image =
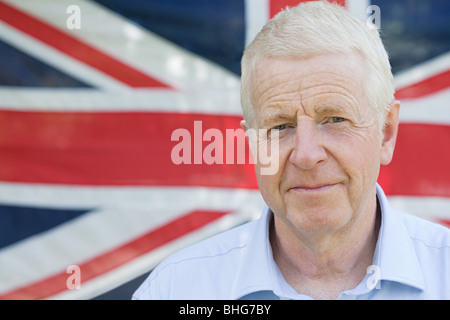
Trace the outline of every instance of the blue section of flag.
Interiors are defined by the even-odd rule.
[[[39,60],[32,57],[18,49],[9,45],[4,42],[0,41],[0,86],[44,87],[90,87],[89,85],[68,75],[63,72],[52,67]]]
[[[245,15],[244,0],[193,0],[187,1],[181,0],[130,0],[126,1],[118,0],[97,0],[95,1],[149,30],[169,40],[186,49],[218,64],[237,74],[240,74],[240,61],[245,44]]]
[[[18,206],[6,205],[0,205],[0,249],[21,240],[48,230],[78,217],[91,210],[89,209],[57,209],[39,208]]]
[[[394,74],[399,71],[408,69],[417,64],[428,60],[450,51],[450,1],[446,0],[435,0],[431,1],[413,0],[371,0],[372,5],[376,5],[380,7],[381,29],[381,33],[384,43],[389,54],[392,67]]]

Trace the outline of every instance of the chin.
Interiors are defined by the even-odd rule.
[[[318,233],[326,233],[338,231],[344,227],[352,218],[351,210],[344,210],[336,204],[331,207],[325,206],[303,207],[299,207],[297,206],[291,209],[287,208],[286,217],[287,220],[294,228],[303,233],[311,234]],[[335,208],[341,208],[338,210]]]

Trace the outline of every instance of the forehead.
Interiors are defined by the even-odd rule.
[[[357,53],[349,53],[347,54],[325,54],[306,59],[284,58],[279,57],[273,58],[262,58],[257,62],[251,82],[251,97],[256,115],[266,108],[296,108],[300,106],[318,107],[316,105],[339,105],[348,104],[358,105],[360,100],[365,98],[366,69],[366,65],[362,57]]]

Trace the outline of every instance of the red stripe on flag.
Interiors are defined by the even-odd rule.
[[[269,0],[270,2],[270,6],[269,10],[270,18],[271,18],[277,14],[277,13],[286,8],[286,6],[293,7],[299,4],[299,3],[311,1],[312,0]],[[335,1],[330,1],[338,4],[342,6],[345,6],[345,0],[333,0]]]
[[[449,168],[450,160],[450,126],[440,125],[415,124],[411,123],[402,123],[399,128],[398,137],[393,160],[391,164],[387,166],[382,166],[379,179],[380,184],[388,195],[438,196],[446,197],[450,197],[450,172]]]
[[[3,2],[0,2],[0,19],[14,27],[58,50],[104,73],[129,86],[137,88],[142,87],[155,87],[170,88],[169,86],[118,60],[81,41],[74,37],[61,31],[54,27]]]
[[[115,249],[98,256],[88,261],[79,264],[81,276],[81,286],[86,282],[94,278],[104,274],[132,260],[172,241],[196,230],[220,218],[229,213],[224,211],[210,211],[196,210],[145,234],[138,238]],[[44,299],[60,293],[68,289],[66,284],[67,280],[70,275],[64,271],[29,285],[4,294],[0,295],[0,300],[15,300],[24,299],[31,300]]]
[[[202,140],[202,133],[211,128],[216,128],[225,136],[226,129],[238,130],[241,117],[223,115],[130,112],[126,113],[34,112],[4,111],[0,112],[0,180],[16,182],[94,185],[198,186],[233,188],[257,188],[253,165],[248,160],[248,146],[246,145],[246,164],[220,164],[174,164],[171,157],[172,149],[181,142],[171,140],[172,134],[178,128],[185,128],[191,136],[191,158],[193,163],[195,143],[200,144],[200,155],[212,142]],[[450,197],[450,150],[448,146],[450,139],[450,126],[401,123],[393,161],[390,165],[382,167],[379,180],[388,195],[430,196]],[[194,121],[202,121],[201,132],[194,131]],[[223,160],[228,151],[224,143]],[[237,142],[233,148],[236,156]]]
[[[438,222],[444,225],[445,226],[446,226],[450,228],[450,220],[440,219],[438,219]]]
[[[75,112],[26,112],[1,110],[0,115],[0,180],[17,182],[94,185],[137,185],[160,186],[199,186],[233,188],[257,188],[254,169],[247,156],[245,165],[230,161],[226,164],[174,164],[171,157],[172,149],[182,141],[171,141],[173,131],[181,127],[189,131],[191,138],[191,159],[194,159],[195,144],[201,147],[199,155],[212,141],[202,141],[202,134],[210,128],[220,129],[225,141],[226,129],[239,129],[241,117],[224,115],[130,112],[91,113]],[[194,121],[201,121],[202,132],[194,132]],[[242,134],[241,139],[246,143],[244,131],[240,130]],[[234,148],[235,156],[238,152],[236,141]],[[247,144],[245,154],[250,155]]]
[[[395,95],[396,99],[411,99],[423,97],[437,92],[446,89],[450,87],[450,70],[448,70],[430,77],[422,81],[414,83],[414,84],[403,88],[397,89]]]

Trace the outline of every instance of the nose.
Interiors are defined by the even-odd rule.
[[[313,168],[321,162],[327,160],[327,155],[326,151],[320,143],[320,134],[316,125],[312,119],[306,118],[304,119],[299,119],[297,123],[295,138],[295,144],[290,156],[290,161],[299,168],[305,170],[309,170]]]

